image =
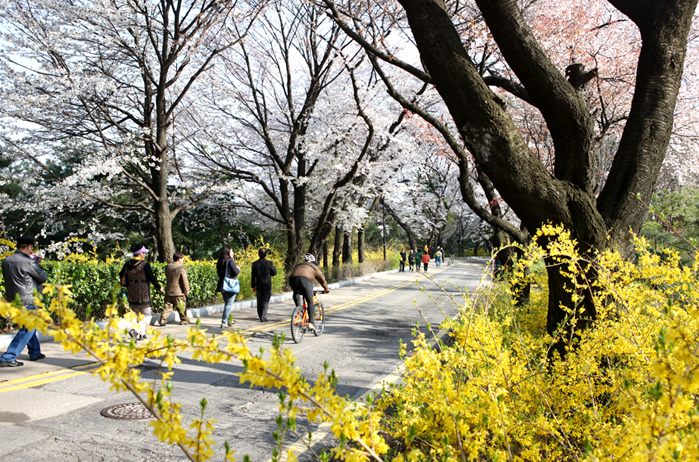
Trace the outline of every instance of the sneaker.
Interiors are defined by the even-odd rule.
[[[139,340],[139,336],[138,332],[134,329],[132,329],[127,333],[135,340]]]
[[[315,328],[313,324],[311,323],[309,323],[308,326],[308,330],[312,332],[315,331]]]
[[[34,358],[30,358],[30,361],[37,361],[45,359],[47,357],[43,354],[39,354],[38,356]]]
[[[19,362],[19,361],[14,360],[12,361],[0,361],[0,367],[17,367],[22,366],[25,364],[23,362]]]
[[[227,322],[222,322],[221,324],[221,328],[223,329],[231,326],[231,325],[236,323],[236,320],[234,319],[230,321],[230,324],[225,323]]]

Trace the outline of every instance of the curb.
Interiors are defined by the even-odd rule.
[[[223,312],[223,304],[187,309],[187,316],[190,318],[197,318],[214,315]],[[329,284],[330,290],[335,289],[376,277],[399,272],[398,269],[378,273],[374,273],[360,277]],[[232,310],[240,310],[248,308],[256,308],[257,304],[256,299],[234,302]],[[14,332],[9,334],[0,334],[0,350],[5,351],[15,336]],[[282,302],[293,299],[293,292],[276,295],[270,298],[270,304]],[[38,342],[52,342],[54,338],[37,331]],[[152,325],[161,318],[158,313],[157,315],[144,317],[145,322]],[[177,312],[172,312],[168,318],[167,322],[179,322],[179,316]],[[106,321],[98,321],[97,324],[103,329],[106,325]],[[322,287],[314,287],[314,290],[322,290]]]

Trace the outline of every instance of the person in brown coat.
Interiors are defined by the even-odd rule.
[[[186,268],[183,264],[184,255],[178,251],[173,254],[174,262],[165,266],[166,281],[164,306],[159,323],[160,326],[165,326],[169,315],[173,312],[173,309],[177,311],[180,317],[180,324],[189,324],[190,320],[186,315],[186,296],[190,290],[186,272]]]
[[[309,319],[315,320],[315,307],[313,301],[313,281],[317,280],[324,289],[324,293],[328,294],[330,290],[322,272],[315,264],[315,259],[313,255],[309,253],[304,256],[304,262],[296,265],[289,277],[289,285],[293,292],[293,296],[296,306],[302,306],[301,297],[306,300]],[[309,328],[311,331],[315,330],[315,326],[309,322]]]

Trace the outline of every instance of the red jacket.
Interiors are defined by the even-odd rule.
[[[429,263],[430,259],[430,255],[426,253],[422,257],[422,263]]]

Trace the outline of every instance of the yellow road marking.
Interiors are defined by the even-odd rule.
[[[61,375],[41,380],[37,380],[27,383],[15,386],[14,387],[0,388],[0,393],[29,388],[65,379],[76,376],[87,374],[92,371],[82,371],[71,373],[73,374]]]
[[[335,312],[355,305],[386,294],[413,283],[415,282],[412,280],[397,285],[397,286],[374,293],[356,300],[339,305],[327,310],[326,313]],[[250,336],[260,332],[264,332],[274,330],[280,327],[288,326],[289,321],[282,321],[260,328],[252,328],[241,331],[245,336]]]
[[[57,381],[84,374],[90,373],[97,369],[97,363],[94,362],[77,366],[73,368],[53,371],[18,379],[10,380],[0,383],[0,393],[21,389],[29,388]]]
[[[4,381],[0,384],[0,388],[17,383],[19,383],[34,380],[40,377],[46,377],[58,374],[63,374],[67,372],[67,370],[57,370],[48,372],[38,375],[23,378]]]
[[[0,393],[21,389],[29,388],[93,372],[98,368],[98,363],[93,362],[66,369],[52,371],[28,377],[0,382]],[[415,283],[415,279],[411,279],[390,288],[386,289],[370,294],[359,299],[344,303],[327,310],[326,313],[330,313],[342,310],[370,300]],[[288,325],[288,321],[283,321],[261,328],[253,328],[241,332],[249,336],[259,332],[269,331]],[[442,268],[430,273],[434,274],[442,271],[446,268]]]
[[[416,278],[415,278],[392,287],[370,294],[358,299],[335,306],[326,310],[326,313],[333,313],[356,305],[381,296],[415,283]],[[289,321],[281,321],[265,327],[257,328],[252,328],[240,331],[246,336],[250,336],[260,332],[265,332],[289,325]],[[443,271],[448,268],[439,268],[441,269],[431,271],[430,274],[433,275]]]

